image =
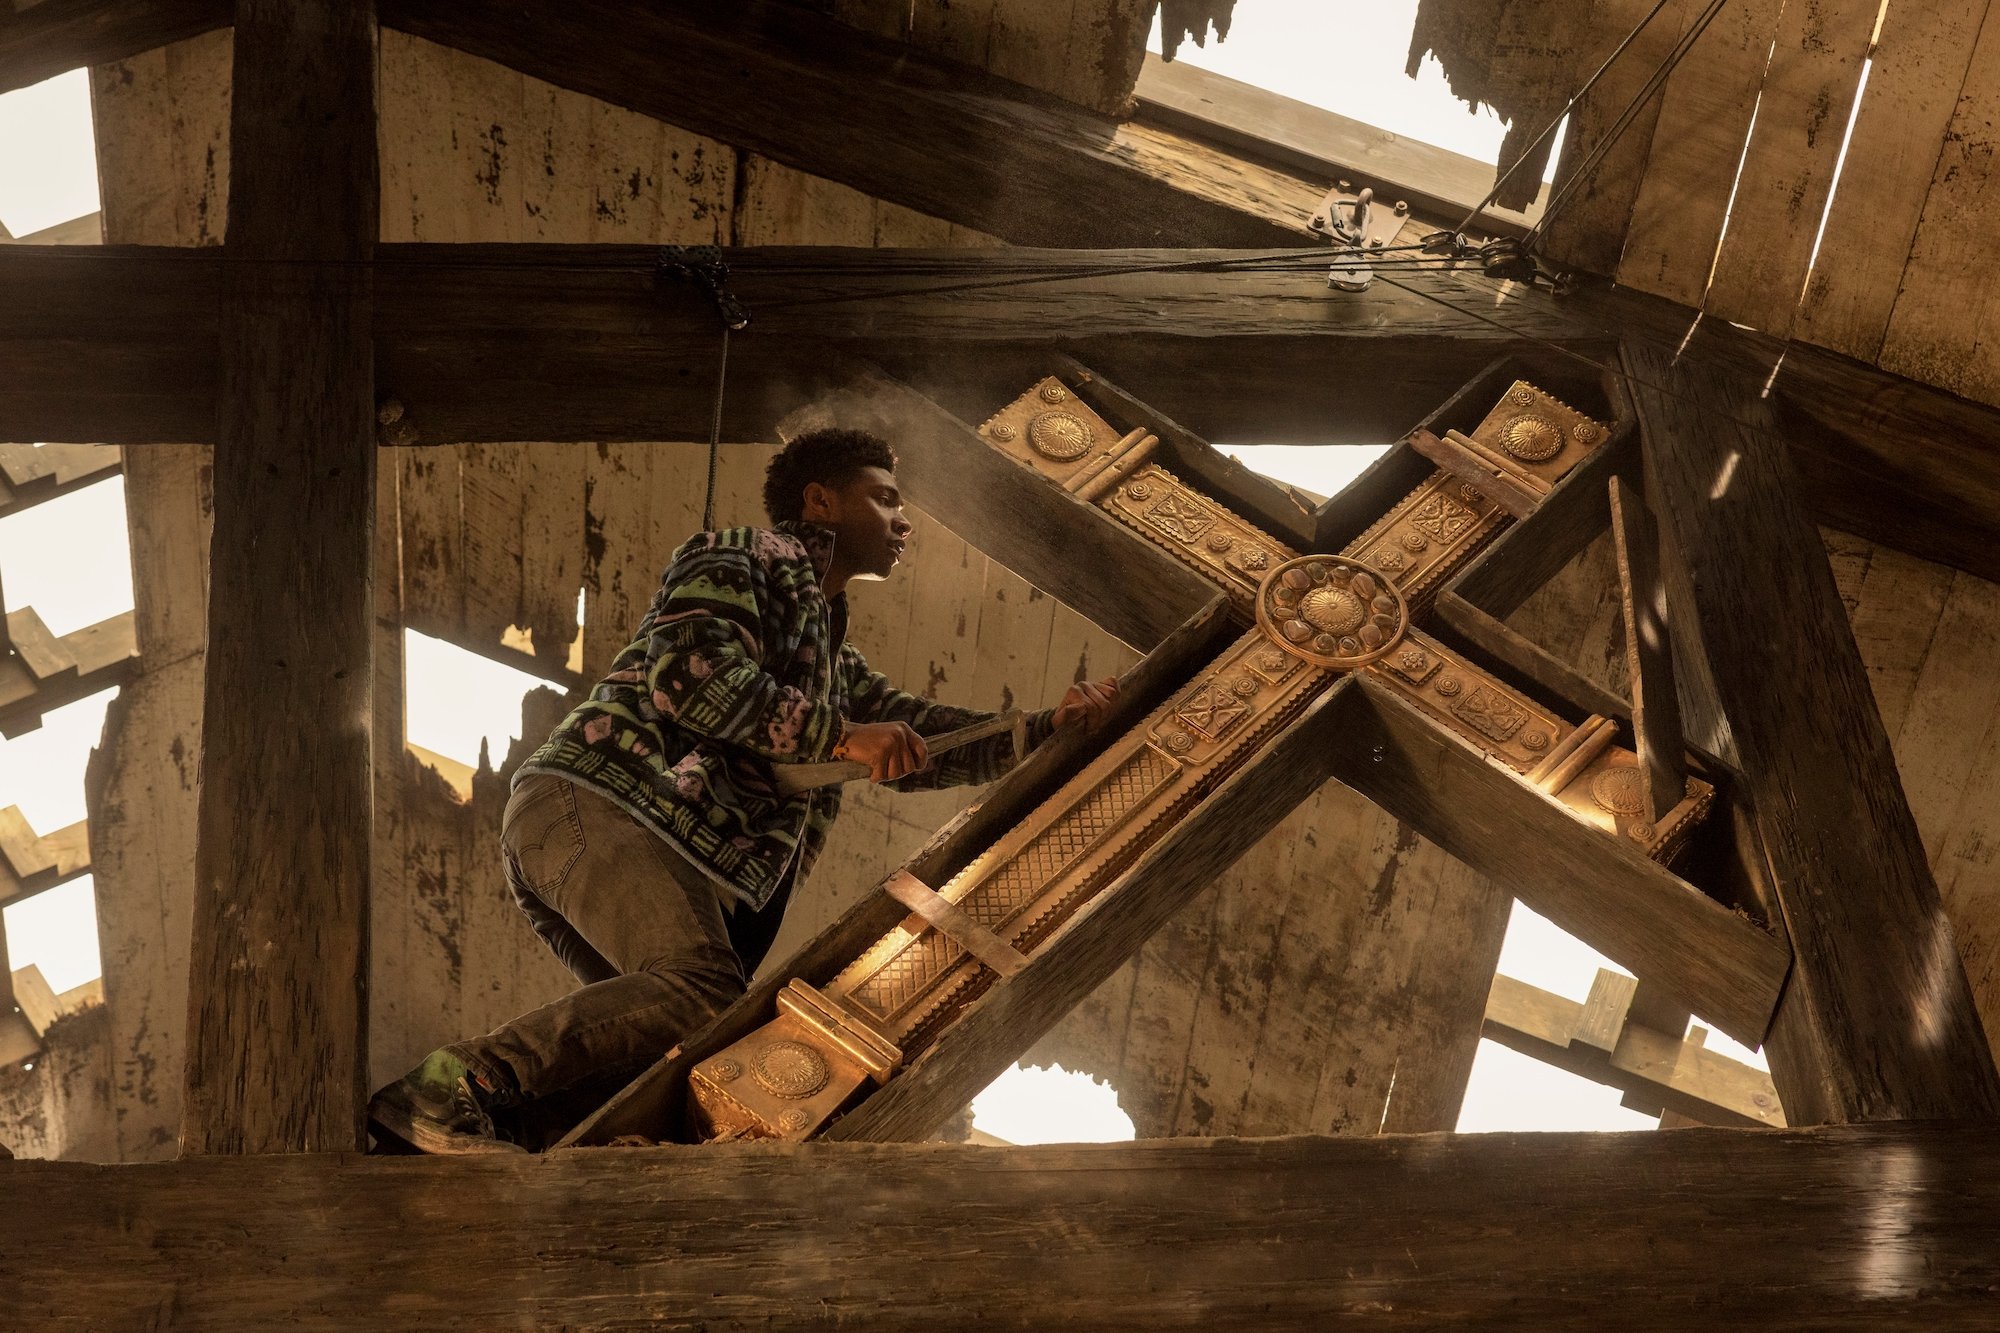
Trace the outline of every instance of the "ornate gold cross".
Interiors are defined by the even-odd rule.
[[[571,1138],[586,1143],[635,1132],[650,1138],[809,1138],[908,1067],[947,1063],[954,1035],[991,989],[1034,985],[1033,968],[1087,918],[1110,916],[1183,825],[1225,786],[1255,781],[1262,770],[1296,762],[1297,732],[1331,726],[1343,686],[1385,707],[1484,771],[1485,784],[1463,795],[1532,844],[1540,827],[1600,841],[1605,860],[1649,863],[1663,891],[1699,892],[1659,867],[1679,855],[1714,803],[1715,788],[1674,759],[1670,790],[1619,738],[1619,722],[1606,714],[1570,720],[1418,627],[1439,590],[1517,517],[1528,519],[1575,469],[1620,434],[1521,378],[1506,382],[1475,423],[1414,432],[1386,466],[1410,471],[1412,454],[1436,464],[1336,553],[1314,553],[1273,535],[1175,466],[1206,446],[1176,428],[1168,450],[1153,414],[1080,369],[1045,378],[978,428],[983,445],[1200,574],[1219,594],[1206,623],[1236,630],[1219,652],[1197,653],[1132,705],[1146,711],[1077,760],[995,837],[961,851],[950,875],[934,886],[919,872],[938,858],[928,848],[878,890],[908,915],[860,949],[814,951],[775,994],[746,997],[757,1023],[736,1012],[685,1045]],[[1009,1061],[1040,1034],[1017,1029]],[[1143,418],[1113,425],[1108,412]]]

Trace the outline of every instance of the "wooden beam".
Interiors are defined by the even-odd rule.
[[[1593,1081],[1623,1090],[1632,1099],[1712,1125],[1754,1127],[1786,1124],[1775,1089],[1766,1073],[1684,1039],[1680,1031],[1661,1030],[1620,1006],[1614,1024],[1592,1031],[1593,1008],[1501,974],[1495,977],[1484,1015],[1483,1036],[1519,1052]],[[1624,983],[1626,1005],[1636,1010],[1630,995],[1631,980],[1600,969],[1592,985],[1591,1000],[1596,1002],[1609,977]]]
[[[1326,188],[1346,178],[1357,188],[1372,187],[1383,206],[1406,201],[1414,213],[1454,226],[1487,195],[1494,181],[1495,165],[1428,144],[1181,61],[1168,62],[1148,52],[1134,93],[1142,120],[1299,175]],[[1538,217],[1548,196],[1546,185],[1538,202],[1521,212],[1494,207],[1479,214],[1469,227],[1482,235],[1520,237]]]
[[[1542,702],[1570,714],[1597,715],[1630,720],[1630,703],[1556,658],[1494,616],[1447,588],[1433,602],[1435,620],[1431,630],[1453,643],[1475,651],[1490,668],[1496,668],[1503,678]]]
[[[238,0],[232,102],[232,172],[221,318],[212,562],[182,1148],[191,1153],[350,1149],[362,1146],[371,828],[372,570],[376,455],[370,297],[377,221],[376,26],[372,0]]]
[[[1306,713],[1245,763],[1243,768],[1187,815],[1068,930],[1034,955],[1021,975],[998,984],[938,1042],[936,1049],[826,1131],[831,1140],[879,1141],[921,1139],[980,1092],[1135,953],[1180,908],[1230,866],[1325,781],[1330,732],[1339,714],[1334,699],[1353,682],[1337,681]]]
[[[979,228],[1018,245],[1296,245],[1311,241],[1306,221],[1325,188],[1155,130],[1132,126],[971,67],[932,57],[795,5],[716,6],[681,0],[637,6],[613,0],[520,0],[505,6],[467,6],[447,0],[383,0],[384,24],[662,120],[937,217]],[[1252,205],[1278,208],[1278,217],[1263,217]]]
[[[1636,747],[1652,819],[1659,820],[1684,797],[1687,766],[1679,717],[1665,589],[1660,566],[1656,520],[1634,490],[1615,474],[1608,479],[1609,516],[1621,593],[1626,657],[1632,696],[1631,716],[1636,739]]]
[[[1825,1129],[1186,1140],[1002,1149],[951,1144],[676,1147],[465,1159],[270,1156],[117,1166],[18,1160],[0,1165],[0,1236],[18,1325],[53,1330],[158,1326],[480,1329],[661,1322],[740,1327],[818,1323],[902,1332],[963,1325],[970,1316],[1008,1327],[1426,1330],[1450,1327],[1535,1330],[1626,1324],[1667,1332],[1737,1326],[1786,1333],[1921,1326],[1946,1332],[1989,1329],[2000,1270],[2000,1137],[1984,1126],[1899,1124]],[[440,1242],[440,1218],[478,1218]]]
[[[1719,704],[1736,738],[1746,796],[1755,810],[1797,959],[1770,1045],[1774,1077],[1794,1123],[2000,1114],[2000,1085],[1946,917],[1822,546],[1794,494],[1794,477],[1754,385],[1672,358],[1664,351],[1632,343],[1624,352],[1645,444],[1647,493],[1692,579],[1692,616],[1709,663]]]
[[[43,0],[16,13],[12,4],[0,9],[0,95],[80,67],[120,60],[166,44],[229,26],[232,13],[232,0]]]
[[[1360,686],[1341,695],[1343,727],[1335,738],[1334,775],[1541,913],[1633,971],[1656,980],[1716,1025],[1747,1045],[1760,1045],[1791,961],[1788,944],[1648,859],[1632,845],[1588,826],[1468,745],[1431,724],[1397,693],[1363,675]]]
[[[138,660],[134,612],[128,611],[57,638],[48,633],[30,607],[8,615],[10,636],[30,629],[40,650],[0,657],[0,734],[12,738],[39,728],[45,713],[102,690],[122,684],[129,678]]]
[[[1680,346],[1689,313],[1638,293],[1588,289],[1560,299],[1464,273],[1398,276],[1360,293],[1330,293],[1315,272],[1117,272],[1135,267],[1241,259],[1230,251],[921,251],[757,248],[726,255],[754,324],[734,342],[726,436],[752,440],[825,383],[830,351],[874,360],[949,408],[970,413],[1065,351],[1204,437],[1226,443],[1397,438],[1498,354],[1528,353],[1581,371],[1608,364],[1621,331]],[[419,442],[704,438],[708,427],[715,335],[712,311],[684,290],[659,288],[648,246],[381,246],[376,331],[382,392],[405,403]],[[0,246],[0,436],[117,444],[212,440],[216,370],[212,342],[224,255],[213,249]],[[1815,518],[1891,547],[2000,579],[2000,465],[1983,443],[2000,434],[2000,413],[1835,355],[1708,322],[1689,340],[1687,357],[1777,373],[1771,393]]]

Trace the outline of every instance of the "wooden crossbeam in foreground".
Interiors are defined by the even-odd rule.
[[[207,1158],[126,1166],[0,1161],[0,1322],[11,1328],[286,1328],[343,1330],[809,1326],[921,1331],[956,1328],[1436,1330],[1440,1328],[1709,1330],[1990,1329],[2000,1271],[2000,1132],[1991,1127],[1903,1123],[1819,1129],[1196,1140],[1024,1148],[833,1144],[587,1150],[532,1157],[425,1159],[316,1155]]]

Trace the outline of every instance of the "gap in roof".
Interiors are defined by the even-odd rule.
[[[100,209],[87,70],[78,69],[0,96],[0,223],[13,238],[22,238]]]
[[[1451,93],[1435,55],[1426,55],[1414,80],[1404,73],[1419,0],[1379,0],[1367,5],[1330,3],[1326,0],[1238,0],[1227,39],[1218,41],[1211,33],[1202,47],[1184,39],[1178,47],[1175,60],[1371,125],[1399,136],[1495,164],[1508,124],[1486,106],[1473,110]],[[1156,13],[1147,49],[1156,56],[1162,52],[1160,21]],[[1544,177],[1551,180],[1562,147],[1559,129]]]

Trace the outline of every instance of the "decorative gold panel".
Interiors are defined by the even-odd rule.
[[[1561,479],[1592,450],[1610,438],[1607,428],[1526,381],[1515,381],[1471,435],[1513,470],[1553,483]]]
[[[1475,487],[1439,469],[1347,548],[1347,553],[1393,579],[1414,610],[1423,610],[1438,587],[1512,520],[1498,504]]]
[[[1429,636],[1412,629],[1400,645],[1367,669],[1378,678],[1394,686],[1433,720],[1525,776],[1572,728]]]
[[[938,892],[1025,953],[1047,938],[1074,910],[1129,866],[1169,826],[1331,680],[1254,633],[1241,639],[1191,684],[1114,744]],[[949,1005],[992,978],[973,957],[935,928],[914,918],[872,947],[826,989],[878,1023],[907,1052],[920,1045]]]
[[[1100,506],[1137,532],[1220,585],[1246,613],[1252,605],[1258,588],[1271,569],[1297,556],[1295,552],[1212,499],[1194,490],[1157,463],[1149,463],[1102,498]]]
[[[981,425],[978,433],[1009,456],[1062,484],[1088,467],[1095,456],[1111,451],[1122,435],[1055,378],[1049,376]]]

